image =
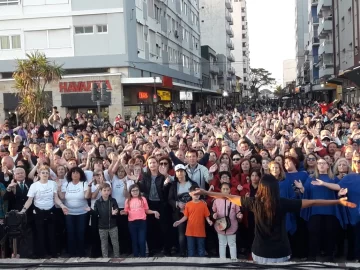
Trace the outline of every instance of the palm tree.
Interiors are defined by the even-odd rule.
[[[50,63],[45,54],[37,51],[27,54],[26,55],[26,59],[18,59],[16,69],[13,75],[15,82],[14,88],[17,90],[17,95],[19,98],[19,103],[17,109],[20,116],[27,122],[41,123],[42,119],[47,116],[47,112],[52,103],[45,91],[46,85],[50,84],[51,82],[60,80],[64,72],[62,65],[58,65],[55,63]]]
[[[281,85],[277,85],[279,86],[276,86],[274,93],[274,95],[278,97],[282,97],[285,93],[285,92]]]

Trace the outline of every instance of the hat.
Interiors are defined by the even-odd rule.
[[[186,169],[184,165],[183,164],[179,164],[175,166],[175,171],[182,170],[184,170],[185,172]]]
[[[222,134],[218,134],[217,136],[216,134],[216,139],[223,139],[223,135]]]
[[[328,136],[326,136],[322,137],[321,141],[322,140],[326,139],[330,140],[332,139]]]
[[[168,127],[168,125],[167,124],[163,124],[162,127]]]

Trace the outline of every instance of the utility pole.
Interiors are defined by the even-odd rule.
[[[97,113],[100,120],[101,116],[100,117],[101,110],[100,103],[106,101],[107,97],[108,98],[106,93],[107,87],[106,82],[102,82],[101,84],[101,88],[100,89],[98,83],[94,82],[91,84],[92,94],[91,98],[93,102],[96,102],[97,106]]]

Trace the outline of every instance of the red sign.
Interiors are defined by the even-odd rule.
[[[138,98],[141,99],[148,99],[149,98],[149,94],[146,92],[139,92],[138,94]]]
[[[87,92],[91,92],[91,84],[93,83],[97,83],[98,85],[98,89],[101,89],[101,84],[102,82],[106,82],[107,88],[107,90],[112,90],[111,84],[110,84],[109,80],[103,80],[101,81],[89,81],[83,82],[85,81],[71,82],[60,82],[59,85],[59,89],[61,93],[72,93]]]
[[[173,79],[171,77],[163,76],[162,81],[162,86],[165,88],[172,88],[173,86]]]

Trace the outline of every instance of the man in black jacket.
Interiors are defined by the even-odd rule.
[[[118,215],[118,205],[116,200],[110,196],[111,192],[111,188],[109,184],[106,183],[101,186],[101,196],[95,203],[94,207],[95,215],[97,215],[99,219],[98,222],[99,231],[101,243],[102,256],[107,259],[108,255],[108,236],[110,235],[111,240],[113,247],[114,253],[114,257],[120,257],[119,250],[118,230],[116,220],[116,215]]]

